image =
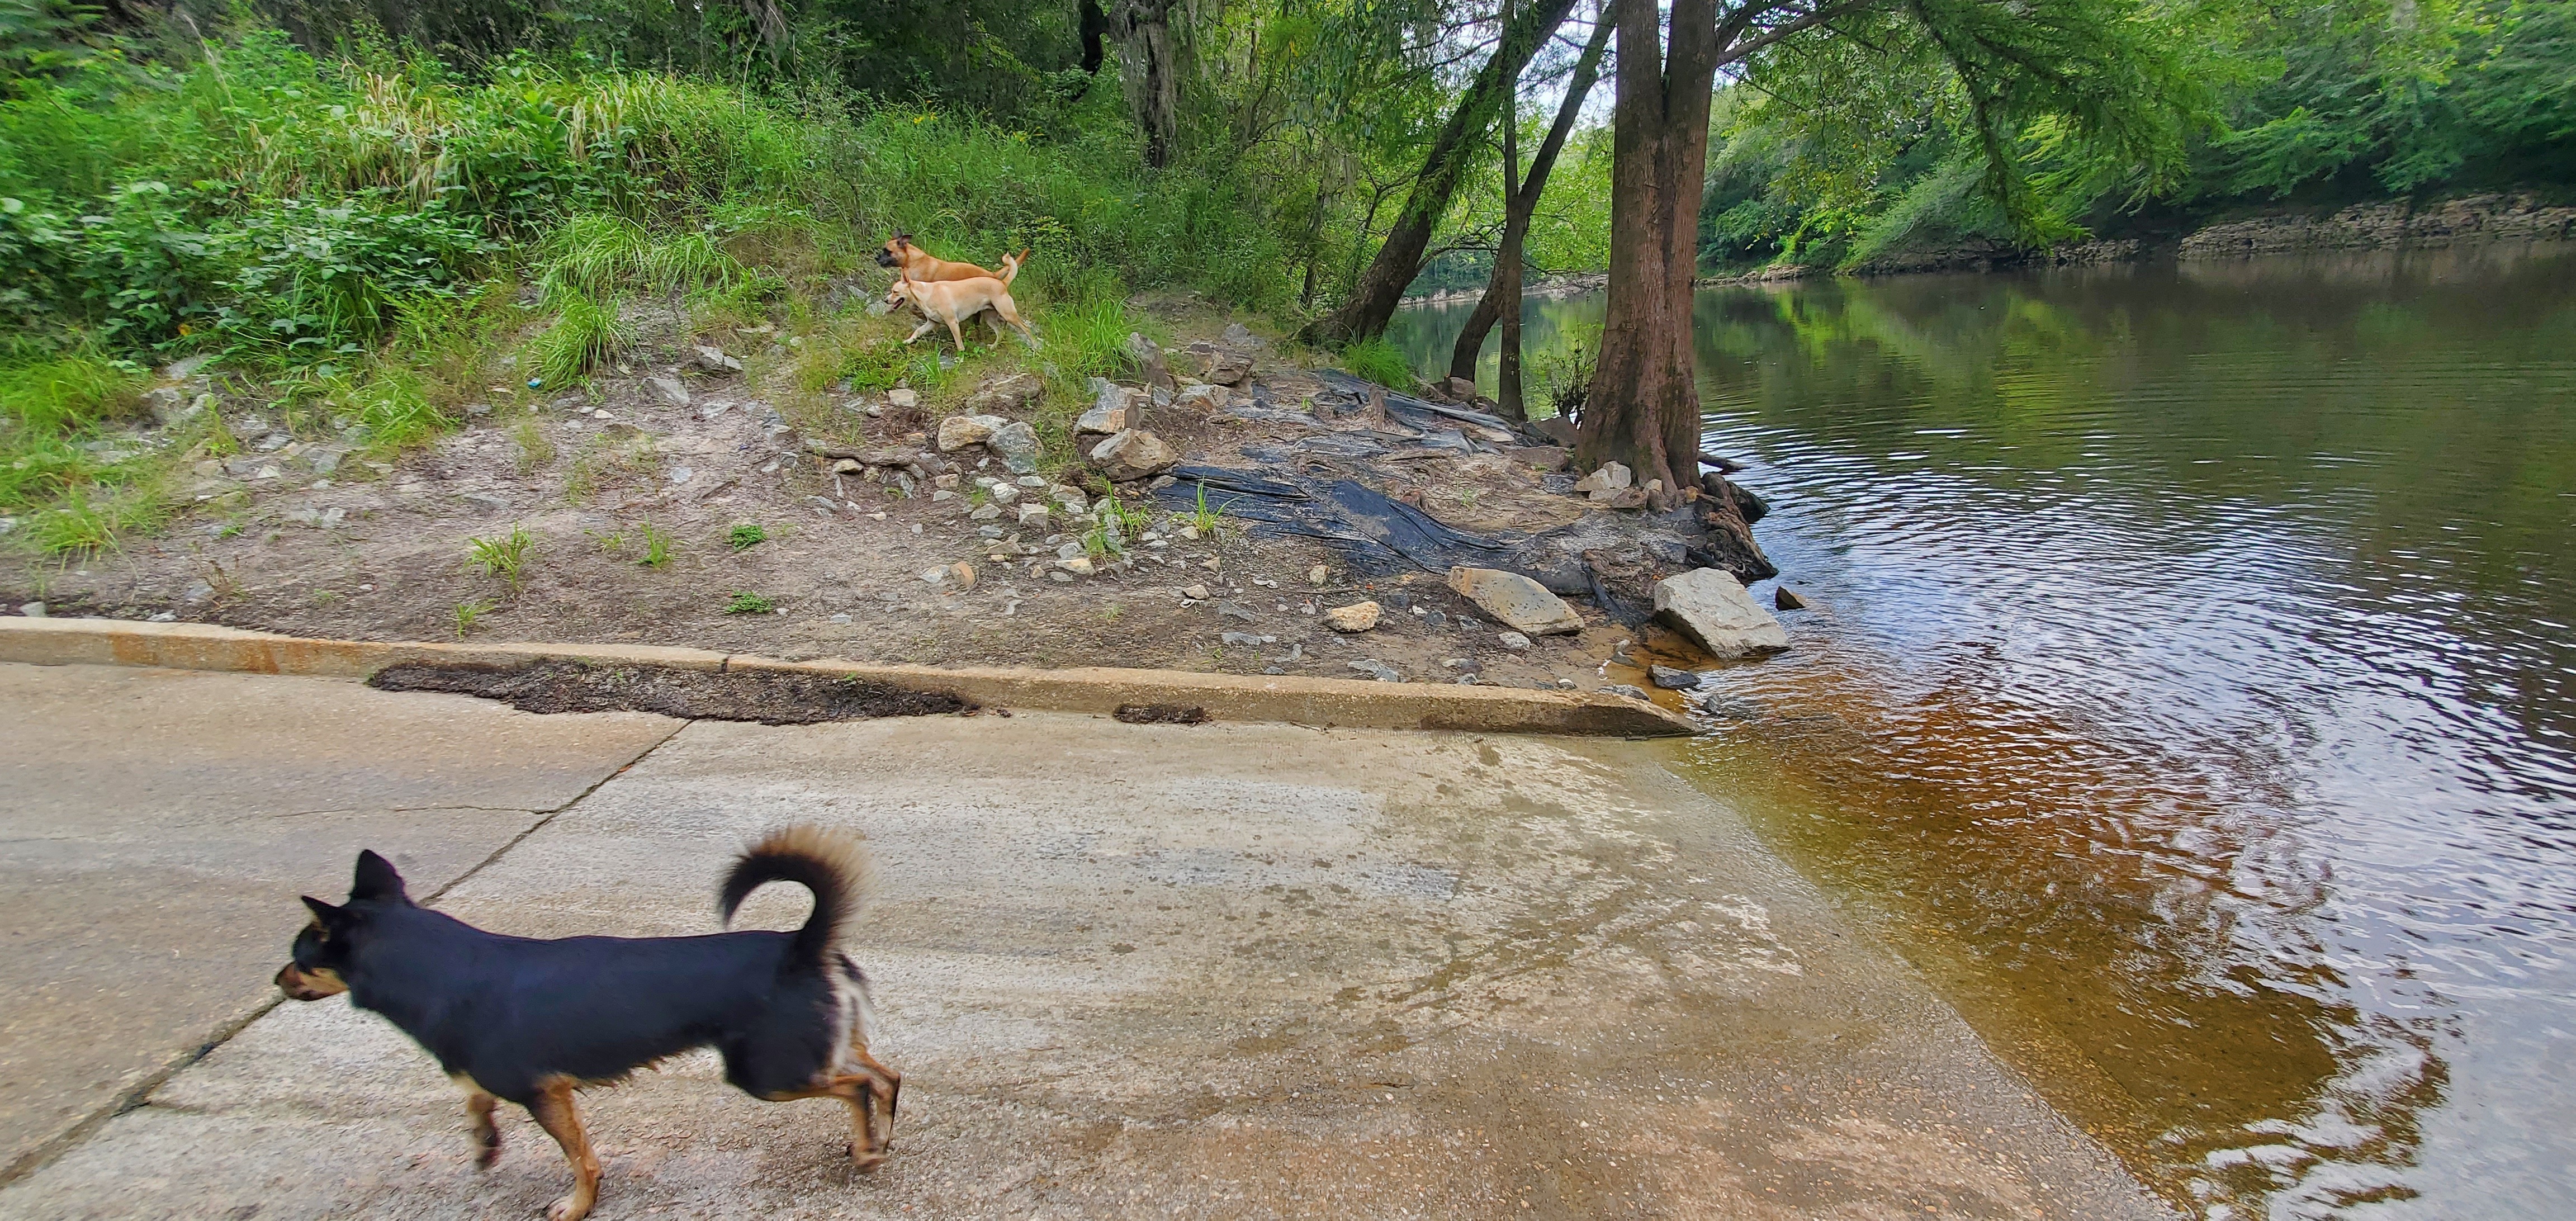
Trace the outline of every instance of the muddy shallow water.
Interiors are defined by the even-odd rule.
[[[1900,946],[2005,1055],[2175,1204],[2202,1216],[2471,1218],[2567,1215],[2576,1180],[2576,433],[2576,249],[2547,247],[1710,289],[1696,305],[1707,437],[1777,509],[1758,533],[1812,611],[1786,615],[1797,648],[1724,677],[1768,711],[1690,749],[1693,779],[1747,808],[1769,841]],[[1464,307],[1408,311],[1396,336],[1425,367],[1444,362]],[[1599,315],[1598,299],[1528,303],[1532,344],[1563,346]]]

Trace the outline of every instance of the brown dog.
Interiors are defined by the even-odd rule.
[[[950,281],[983,278],[1010,278],[971,263],[940,260],[915,245],[910,234],[898,231],[881,249],[875,261],[882,267],[897,268],[901,277],[922,282]],[[1017,256],[1005,256],[1005,263],[1012,266],[1014,275],[1017,265],[1024,263],[1030,252],[1026,248]]]
[[[911,304],[925,320],[904,342],[908,346],[943,322],[948,328],[960,352],[965,351],[960,324],[989,309],[987,320],[998,343],[1002,332],[994,316],[1014,327],[1033,349],[1039,346],[1026,322],[1019,315],[1007,288],[1020,266],[1017,257],[1005,257],[1005,275],[936,281],[921,281],[900,275],[891,287],[885,301],[889,307]]]

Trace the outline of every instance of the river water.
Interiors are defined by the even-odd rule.
[[[1776,506],[1756,534],[1812,610],[1787,615],[1794,651],[1723,672],[1722,684],[1766,709],[1687,748],[1693,779],[1748,812],[1768,842],[1908,956],[2004,1056],[2180,1209],[2205,1217],[2576,1217],[2576,463],[2576,247],[2543,247],[1830,282],[1703,290],[1695,309],[1706,446],[1748,464],[1740,479]],[[1393,338],[1426,369],[1442,366],[1466,306],[1407,310]],[[1596,298],[1527,303],[1533,353],[1563,350],[1601,316]]]

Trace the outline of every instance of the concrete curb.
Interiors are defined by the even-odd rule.
[[[1217,720],[1281,722],[1342,727],[1635,737],[1688,735],[1696,729],[1678,714],[1620,696],[1549,692],[1491,687],[1103,668],[1053,670],[872,665],[830,661],[793,662],[689,648],[627,645],[380,642],[300,638],[200,624],[0,617],[0,662],[46,665],[91,664],[361,679],[400,661],[513,665],[561,659],[602,665],[639,664],[709,670],[758,669],[852,676],[913,690],[945,692],[1001,708],[1107,714],[1126,703],[1195,706]]]

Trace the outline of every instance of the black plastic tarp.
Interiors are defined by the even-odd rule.
[[[1169,472],[1178,480],[1155,494],[1163,504],[1186,512],[1197,507],[1203,487],[1206,505],[1245,524],[1256,537],[1287,535],[1318,539],[1334,547],[1354,571],[1371,576],[1414,570],[1442,572],[1453,566],[1502,567],[1527,539],[1517,534],[1481,535],[1452,528],[1353,479],[1335,478],[1306,481],[1202,465],[1184,465]]]

